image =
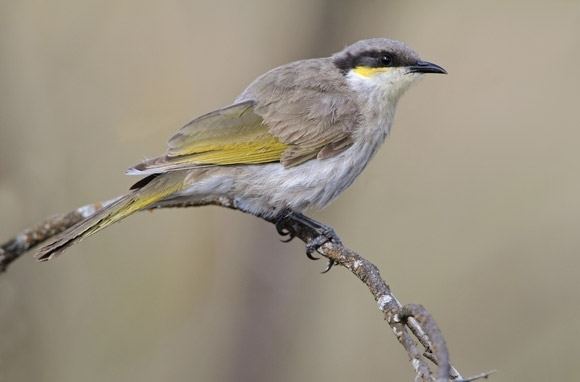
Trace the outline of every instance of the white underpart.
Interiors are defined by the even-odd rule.
[[[205,176],[192,183],[190,187],[180,194],[184,197],[195,198],[217,193],[237,199],[238,207],[251,213],[266,216],[272,216],[285,207],[300,211],[311,207],[322,208],[334,199],[355,180],[384,141],[390,130],[398,99],[419,75],[409,74],[405,68],[395,68],[371,77],[361,76],[352,71],[346,75],[346,79],[350,86],[354,88],[360,96],[358,101],[365,120],[356,132],[354,143],[349,149],[334,157],[323,160],[311,160],[295,167],[286,168],[279,164],[233,166],[225,168],[208,169]]]

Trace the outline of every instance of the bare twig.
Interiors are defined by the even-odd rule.
[[[488,377],[490,373],[484,373],[465,380],[449,362],[449,355],[444,338],[433,318],[426,309],[419,305],[412,304],[403,306],[393,294],[389,286],[382,278],[377,267],[354,251],[339,243],[327,242],[318,249],[319,253],[331,261],[344,267],[350,271],[368,287],[387,323],[407,353],[416,374],[416,381],[434,381],[435,377],[429,366],[429,361],[438,366],[437,381],[467,382]],[[10,264],[26,252],[42,242],[72,226],[115,200],[88,205],[66,214],[51,217],[35,227],[25,230],[14,238],[0,246],[0,273],[4,272]],[[188,207],[214,205],[238,210],[235,201],[227,198],[212,198],[206,200],[188,203],[167,201],[152,208]],[[309,243],[317,235],[311,228],[297,222],[293,222],[294,235],[305,243]],[[271,219],[265,219],[271,223],[276,223]]]
[[[457,379],[453,381],[455,382],[471,382],[484,379],[488,379],[490,375],[495,373],[498,371],[496,370],[493,370],[486,372],[475,375],[471,377],[469,377],[465,379]]]

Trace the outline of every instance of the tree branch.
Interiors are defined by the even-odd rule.
[[[387,323],[408,355],[415,373],[417,381],[470,381],[487,378],[490,373],[483,373],[471,378],[464,379],[450,363],[448,350],[444,338],[435,321],[428,311],[420,305],[411,304],[403,306],[394,295],[389,286],[382,278],[377,267],[354,251],[339,243],[327,242],[317,250],[321,255],[351,271],[356,277],[366,285],[374,298]],[[8,266],[25,253],[40,243],[72,226],[115,200],[87,205],[66,214],[52,216],[33,228],[27,229],[0,246],[0,273],[5,272]],[[186,207],[214,205],[236,210],[239,210],[234,200],[226,198],[210,198],[200,201],[187,203],[167,201],[151,209],[163,208]],[[314,239],[315,233],[308,227],[298,222],[292,222],[295,236],[307,244]],[[438,366],[437,378],[431,368],[432,364]],[[274,219],[264,219],[274,224]]]

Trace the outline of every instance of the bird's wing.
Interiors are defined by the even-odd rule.
[[[148,174],[200,167],[242,164],[257,164],[280,162],[286,167],[293,166],[314,158],[325,159],[340,153],[352,144],[352,132],[355,128],[358,120],[358,112],[353,101],[344,93],[334,87],[329,89],[319,86],[296,86],[296,81],[287,80],[284,85],[265,80],[255,92],[246,95],[247,100],[243,100],[233,105],[210,113],[193,120],[182,128],[169,140],[168,149],[165,156],[146,161],[129,170],[129,174]],[[270,77],[278,79],[282,78],[279,73]]]
[[[312,59],[294,62],[274,69],[260,77],[244,91],[237,101],[256,99],[255,112],[262,117],[270,133],[288,146],[279,160],[286,167],[296,165],[311,159],[325,159],[337,155],[352,145],[354,131],[358,128],[361,118],[356,95],[347,84],[344,76],[330,59]]]
[[[255,109],[257,113],[261,115],[270,133],[288,146],[281,155],[280,162],[287,167],[296,165],[311,159],[326,159],[334,156],[351,146],[353,142],[353,133],[359,123],[359,113],[355,103],[347,96],[338,92],[322,92],[318,89],[303,88],[299,90],[290,89],[286,91],[284,99],[274,101],[263,105],[257,104]]]
[[[195,119],[184,126],[169,140],[166,155],[145,161],[128,170],[128,174],[147,174],[199,167],[240,164],[258,164],[278,161],[288,146],[271,134],[263,123],[263,118],[253,112],[255,102],[251,101],[245,101],[210,113]]]

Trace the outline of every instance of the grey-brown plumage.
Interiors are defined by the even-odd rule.
[[[352,134],[361,120],[355,94],[348,87],[342,74],[330,58],[299,61],[273,69],[257,79],[236,99],[234,105],[221,109],[198,118],[189,123],[170,139],[166,156],[141,163],[128,171],[138,170],[142,175],[154,171],[164,171],[205,166],[209,163],[196,162],[195,154],[200,158],[199,151],[185,159],[183,149],[202,142],[207,139],[214,139],[219,136],[224,140],[235,138],[237,143],[249,140],[259,141],[267,133],[287,145],[280,158],[271,161],[279,161],[286,167],[296,165],[313,158],[324,159],[336,155],[352,145]],[[248,158],[238,158],[243,161]],[[268,150],[265,146],[262,151]]]
[[[296,165],[312,158],[325,159],[341,152],[353,144],[352,133],[356,130],[361,118],[355,94],[347,85],[343,76],[330,58],[299,61],[280,67],[266,73],[251,84],[235,101],[240,102],[253,99],[256,103],[254,112],[261,116],[270,133],[290,146],[282,155],[281,162],[284,166]]]
[[[445,73],[441,67],[421,60],[415,52],[402,43],[386,39],[370,39],[357,42],[331,57],[302,60],[278,67],[257,78],[231,105],[195,119],[183,127],[171,138],[165,155],[141,163],[129,170],[129,174],[150,175],[134,185],[131,192],[109,207],[59,235],[39,250],[39,258],[46,259],[58,253],[71,244],[139,210],[163,203],[167,200],[197,200],[208,196],[233,198],[240,209],[261,216],[270,217],[289,210],[301,211],[310,207],[323,207],[335,198],[354,181],[382,143],[390,129],[398,99],[421,73]]]

